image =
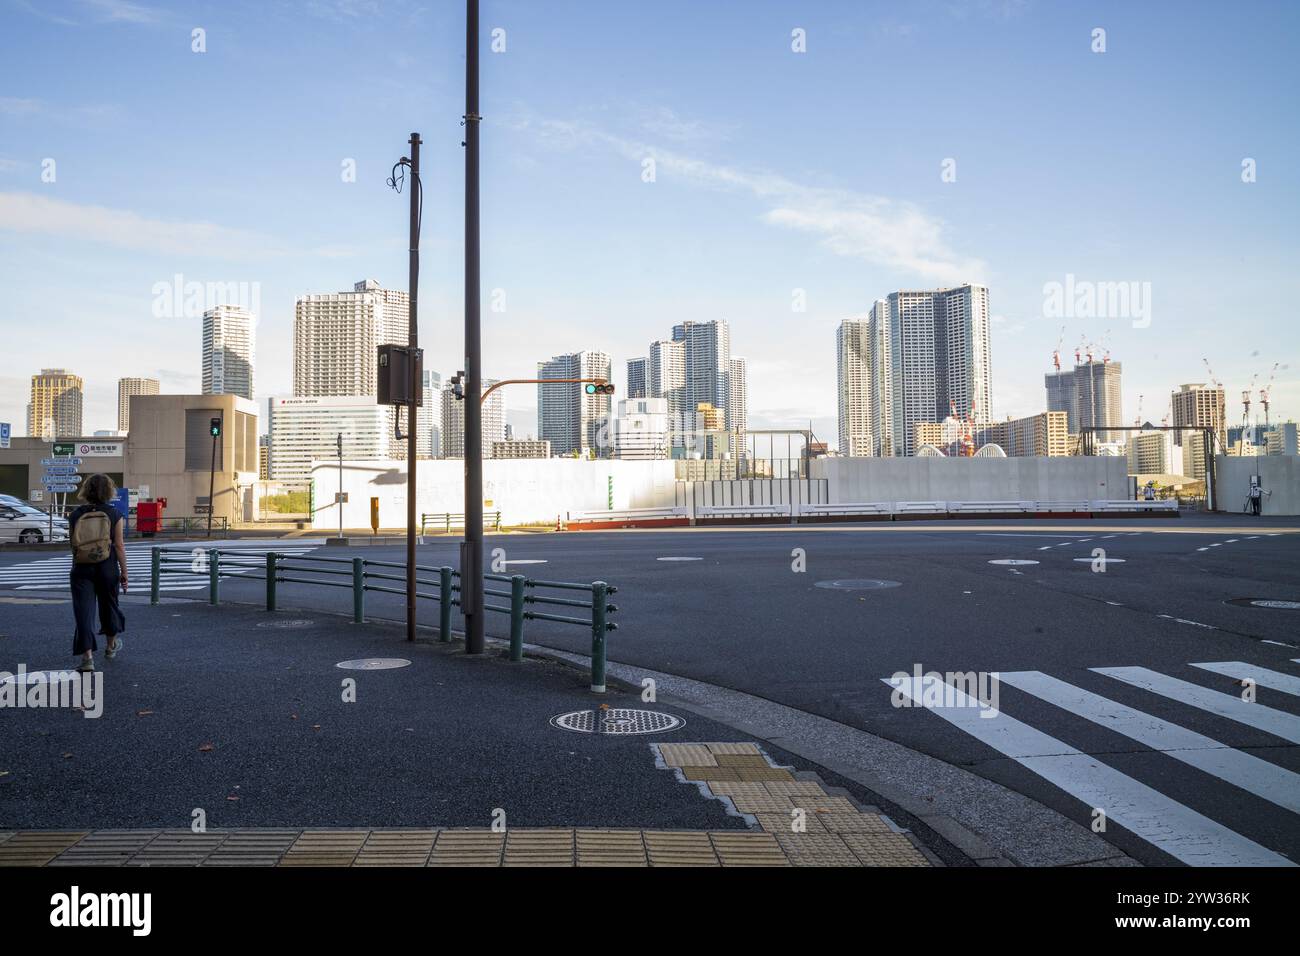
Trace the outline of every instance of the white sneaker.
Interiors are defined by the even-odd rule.
[[[117,654],[121,651],[124,646],[124,641],[119,635],[110,640],[106,653],[106,658],[111,659],[115,658]]]

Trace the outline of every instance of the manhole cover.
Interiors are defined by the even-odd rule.
[[[358,659],[345,661],[335,664],[337,668],[359,670],[380,670],[401,668],[411,664],[410,660],[395,658],[372,658],[370,659]]]
[[[1009,565],[1013,566],[1028,565],[1038,565],[1039,561],[1028,559],[994,559],[987,562],[994,565]]]
[[[1229,600],[1225,602],[1231,605],[1245,607],[1258,607],[1262,608],[1295,610],[1300,609],[1300,601],[1296,601],[1272,599],[1262,599],[1241,598]]]
[[[822,581],[816,583],[816,587],[828,589],[857,590],[871,590],[892,588],[901,586],[901,582],[881,579],[842,579],[840,580]]]
[[[283,619],[263,622],[259,623],[257,627],[266,628],[300,628],[310,626],[315,622],[304,619]]]
[[[550,723],[558,728],[581,733],[617,734],[621,735],[659,733],[676,729],[685,725],[683,719],[667,713],[635,709],[612,708],[600,712],[599,729],[595,731],[597,711],[589,710],[571,712],[551,718]]]

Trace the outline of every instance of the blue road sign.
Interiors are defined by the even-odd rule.
[[[70,484],[58,484],[48,483],[44,485],[45,490],[54,493],[69,493],[78,491],[78,486]]]
[[[70,465],[73,466],[78,466],[82,464],[82,459],[78,457],[61,457],[59,458],[45,458],[41,460],[41,464],[46,467],[55,466],[61,467]]]
[[[0,422],[0,448],[9,448],[11,443],[11,423],[5,422]]]

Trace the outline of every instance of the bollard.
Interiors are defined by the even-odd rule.
[[[151,580],[150,603],[155,606],[160,603],[159,595],[160,587],[161,559],[161,548],[157,546],[151,547]]]
[[[265,557],[266,611],[273,611],[277,610],[277,592],[276,588],[277,562],[277,554],[273,552],[268,552]]]
[[[451,638],[452,580],[452,570],[449,566],[439,567],[440,587],[439,608],[440,612],[439,623],[439,642],[449,642]]]
[[[522,645],[523,641],[524,609],[524,603],[526,579],[524,575],[512,575],[511,580],[511,614],[510,637],[510,661],[515,662],[522,661],[523,655]]]
[[[209,549],[208,553],[209,571],[210,604],[215,605],[219,604],[219,588],[220,562],[219,558],[220,552],[216,549]]]
[[[364,558],[354,557],[352,562],[353,596],[353,617],[354,623],[364,623]]]
[[[591,690],[595,693],[604,693],[606,689],[605,682],[606,660],[606,582],[598,581],[592,583],[592,642],[591,665]]]

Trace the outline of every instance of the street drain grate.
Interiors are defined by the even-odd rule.
[[[872,590],[893,588],[901,586],[901,582],[882,579],[842,579],[817,582],[815,586],[819,588],[849,590]]]
[[[1295,610],[1300,609],[1300,601],[1269,599],[1238,598],[1224,602],[1230,605],[1242,607],[1257,607],[1261,608]]]
[[[381,670],[401,668],[411,664],[410,660],[395,658],[372,658],[370,659],[358,659],[345,661],[335,664],[337,668],[356,670]]]
[[[567,713],[551,718],[550,724],[558,728],[581,733],[598,733],[602,735],[629,735],[667,732],[682,727],[686,723],[683,719],[667,713],[635,709],[611,708],[600,712],[599,726],[596,722],[597,711],[585,710]]]
[[[256,625],[261,628],[299,628],[311,626],[315,622],[305,619],[286,619],[262,622]]]

